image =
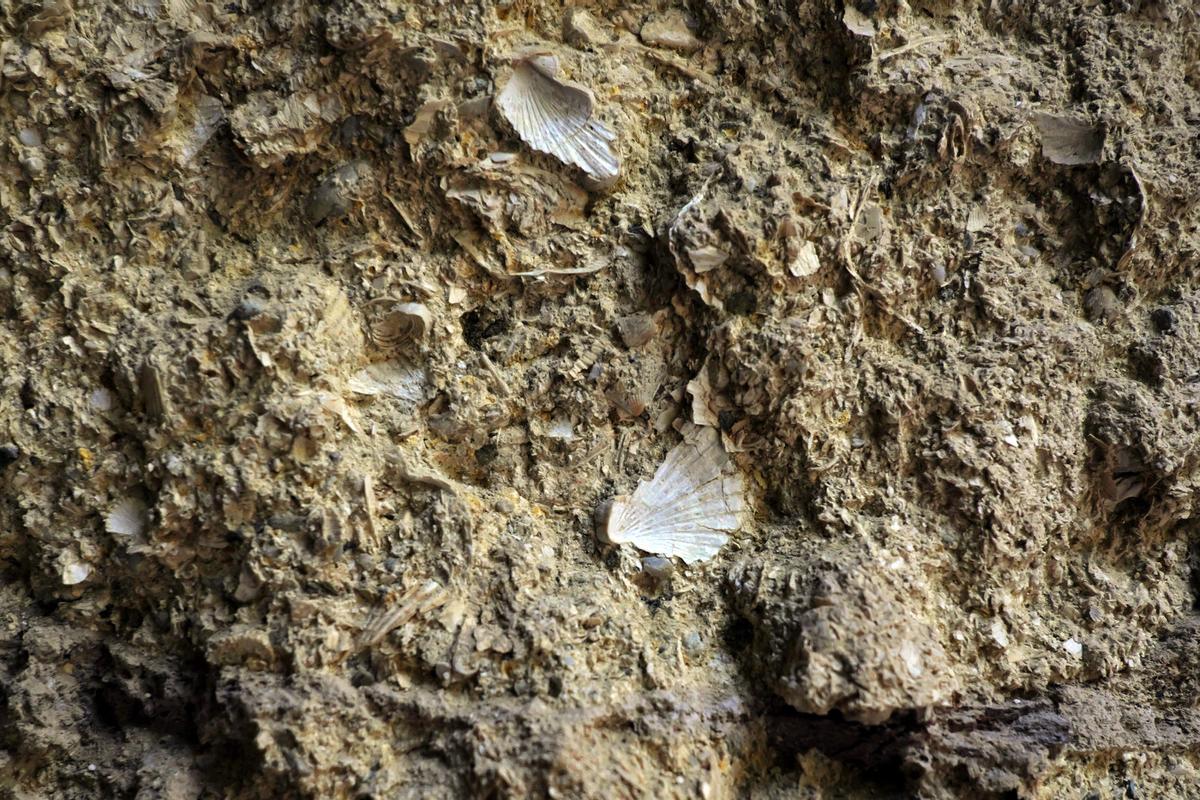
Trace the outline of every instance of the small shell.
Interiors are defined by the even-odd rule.
[[[646,552],[669,557],[678,557],[689,564],[712,558],[728,540],[728,534],[740,528],[746,507],[743,478],[727,457],[715,428],[689,428],[683,442],[672,449],[651,480],[640,483],[632,496],[618,496],[605,502],[597,511],[597,536],[601,541],[612,544],[629,543]]]
[[[347,385],[356,394],[367,396],[383,394],[413,403],[423,400],[426,382],[426,375],[423,369],[397,361],[386,361],[374,364],[351,376]]]
[[[127,497],[118,501],[111,509],[106,517],[105,523],[106,529],[109,533],[125,536],[139,536],[145,531],[148,511],[146,504],[136,497]]]
[[[92,566],[81,560],[74,552],[64,551],[59,560],[61,571],[60,575],[62,583],[67,586],[73,586],[81,583],[88,579],[92,572]]]
[[[616,133],[594,116],[595,100],[590,90],[557,79],[560,64],[554,54],[538,53],[518,59],[515,63],[513,75],[496,98],[497,107],[523,140],[534,149],[554,156],[564,163],[576,166],[601,186],[611,185],[620,174],[620,163],[612,145],[616,138]]]
[[[432,314],[423,303],[398,303],[382,318],[371,326],[371,338],[375,345],[385,352],[394,353],[403,350],[411,343],[423,339],[432,327]]]

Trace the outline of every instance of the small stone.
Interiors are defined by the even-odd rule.
[[[494,507],[497,512],[504,514],[512,514],[515,510],[515,506],[513,502],[507,498],[501,497],[494,502]]]
[[[1063,649],[1069,654],[1076,657],[1081,656],[1083,651],[1083,645],[1072,638],[1069,638],[1062,643]]]
[[[243,299],[233,313],[234,318],[241,321],[247,320],[257,316],[262,313],[265,307],[263,300],[252,296]]]
[[[362,187],[371,178],[371,167],[364,161],[354,161],[338,168],[324,178],[318,185],[310,196],[305,208],[305,212],[310,222],[316,224],[335,219],[345,214],[358,196]]]
[[[640,37],[644,43],[651,46],[671,49],[685,53],[691,53],[701,48],[704,44],[692,33],[688,18],[679,11],[672,11],[664,15],[652,17],[641,27]]]
[[[703,647],[703,640],[701,636],[698,632],[692,631],[685,635],[682,641],[683,646],[689,653],[694,654],[700,651]]]
[[[1084,304],[1089,319],[1093,322],[1110,322],[1118,317],[1120,312],[1120,304],[1116,294],[1112,288],[1106,285],[1101,285],[1089,290],[1085,297]]]
[[[674,567],[673,563],[670,559],[658,556],[649,556],[642,559],[642,571],[648,576],[656,580],[662,580],[668,577],[672,574]]]
[[[36,153],[30,153],[20,158],[21,164],[29,176],[36,176],[42,174],[46,168],[46,160],[41,154]]]
[[[1174,312],[1170,308],[1160,307],[1151,312],[1151,320],[1158,332],[1165,334],[1172,333],[1176,329],[1177,323],[1177,318]]]
[[[607,35],[602,27],[591,13],[584,9],[572,8],[565,12],[563,20],[563,36],[567,43],[577,48],[591,47],[607,43],[611,37]]]
[[[6,444],[0,447],[0,470],[2,470],[17,460],[20,455],[19,449],[14,444]]]

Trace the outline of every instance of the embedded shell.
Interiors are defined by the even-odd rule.
[[[616,136],[614,131],[595,117],[595,100],[590,90],[558,79],[559,63],[557,57],[549,53],[537,53],[516,59],[512,76],[496,98],[497,107],[523,140],[533,149],[552,155],[562,162],[579,168],[591,179],[601,186],[611,185],[620,175],[620,163],[613,146]]]
[[[146,528],[148,510],[146,504],[137,497],[125,497],[118,501],[110,510],[104,522],[107,532],[123,536],[140,536]]]
[[[642,482],[631,496],[619,495],[603,503],[597,513],[597,537],[609,544],[629,543],[643,551],[668,557],[678,557],[689,564],[710,559],[728,542],[729,534],[740,528],[745,510],[744,480],[725,452],[715,428],[689,428],[683,442],[672,449],[651,480]]]
[[[400,351],[410,344],[424,338],[432,326],[432,313],[423,303],[396,303],[388,313],[371,326],[371,338],[374,344],[383,351],[391,353]]]

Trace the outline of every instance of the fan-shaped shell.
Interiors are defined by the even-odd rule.
[[[496,98],[497,105],[503,115],[525,142],[534,149],[552,155],[564,163],[574,165],[602,186],[610,184],[619,176],[620,163],[613,146],[616,136],[615,132],[594,116],[595,102],[592,93],[587,89],[558,79],[559,61],[553,54],[540,53],[519,59],[515,62],[513,75]]]
[[[107,531],[114,534],[125,536],[140,536],[146,528],[148,510],[146,504],[140,499],[132,496],[121,499],[110,509],[105,521]]]
[[[602,508],[597,520],[597,533],[602,540],[611,543],[629,543],[644,551],[670,557],[678,557],[690,564],[712,558],[728,540],[728,534],[739,529],[746,509],[743,478],[724,451],[717,430],[705,427],[691,430],[689,437],[670,452],[651,480],[640,483],[632,496],[618,496]]]

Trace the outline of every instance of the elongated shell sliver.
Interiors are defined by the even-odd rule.
[[[558,79],[559,62],[552,54],[540,53],[515,60],[512,76],[496,98],[498,108],[524,142],[534,149],[552,155],[564,163],[576,166],[599,185],[610,185],[620,174],[620,163],[613,146],[616,136],[615,132],[594,116],[596,100],[588,89]]]
[[[740,528],[746,508],[743,477],[724,451],[717,430],[706,427],[692,429],[683,442],[672,449],[651,480],[641,482],[631,496],[617,496],[603,506],[597,517],[597,533],[602,540],[612,544],[629,543],[644,551],[669,557],[678,557],[689,564],[710,559],[728,542],[729,534]]]

